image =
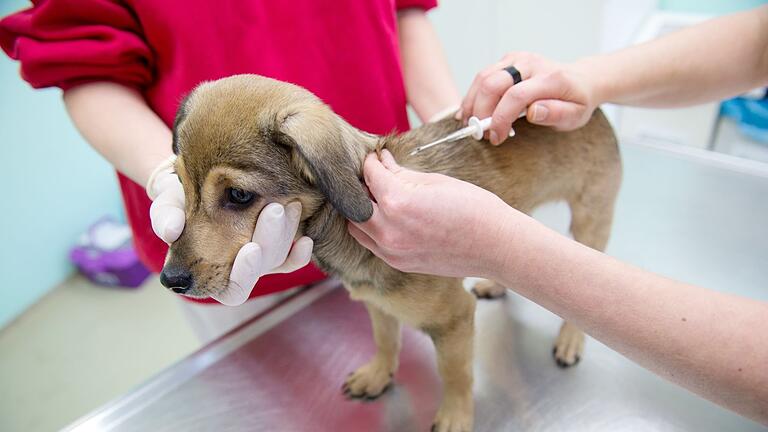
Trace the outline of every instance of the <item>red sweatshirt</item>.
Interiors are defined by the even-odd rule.
[[[30,8],[0,19],[0,45],[9,56],[21,62],[21,76],[35,88],[55,86],[65,89],[87,82],[110,81],[140,89],[149,105],[170,128],[181,98],[200,82],[242,73],[255,73],[298,84],[312,91],[352,125],[369,132],[383,134],[408,128],[405,93],[400,65],[395,10],[410,7],[429,9],[436,5],[436,0],[256,0],[235,2],[200,0],[35,0]],[[136,248],[143,262],[157,273],[161,268],[168,248],[152,231],[149,218],[150,201],[142,187],[118,173],[128,220],[133,230]],[[291,274],[264,276],[256,285],[251,297],[321,280],[325,276],[311,264]]]

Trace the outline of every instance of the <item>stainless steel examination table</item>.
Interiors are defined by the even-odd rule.
[[[299,292],[134,390],[71,425],[72,431],[428,431],[440,397],[440,383],[434,363],[434,351],[428,338],[412,329],[405,329],[400,364],[393,389],[374,402],[347,401],[339,389],[346,375],[368,360],[375,350],[365,307],[348,299],[345,291],[332,280]],[[595,340],[588,339],[581,364],[565,371],[556,367],[551,357],[551,347],[561,321],[555,315],[512,293],[502,300],[478,302],[475,351],[475,431],[580,431],[584,430],[743,431],[767,429],[704,400],[653,375]],[[668,276],[717,289],[768,300],[768,174],[757,165],[725,161],[719,158],[624,144],[625,177],[608,254]],[[567,218],[557,206],[545,209],[537,216],[559,228]]]

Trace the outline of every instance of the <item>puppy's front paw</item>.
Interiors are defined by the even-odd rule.
[[[562,368],[567,368],[573,366],[579,362],[583,352],[584,342],[584,333],[579,329],[568,322],[564,322],[561,328],[552,353],[557,365]]]
[[[391,387],[394,368],[388,367],[381,362],[375,359],[370,362],[349,375],[342,387],[342,391],[347,398],[354,399],[374,400],[380,396]]]
[[[471,291],[477,298],[484,299],[493,299],[502,297],[506,295],[506,288],[495,282],[487,279],[482,279],[475,283]]]
[[[473,428],[473,416],[471,410],[445,409],[441,407],[436,416],[431,428],[430,432],[471,432]]]

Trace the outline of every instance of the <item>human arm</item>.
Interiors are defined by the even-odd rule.
[[[763,365],[768,355],[768,303],[722,293],[669,279],[624,263],[560,235],[511,208],[496,217],[519,219],[519,226],[508,226],[496,241],[504,242],[514,237],[514,245],[496,263],[497,270],[488,274],[488,278],[499,282],[502,286],[515,287],[517,292],[575,324],[596,339],[657,374],[703,397],[762,423],[768,424],[768,374]]]
[[[753,10],[713,19],[647,43],[609,54],[590,57],[576,63],[574,68],[584,74],[588,71],[592,76],[595,97],[600,104],[606,102],[645,107],[678,107],[711,101],[734,95],[768,83],[768,5]]]
[[[147,104],[139,90],[151,87],[155,78],[155,51],[147,45],[142,26],[130,4],[105,0],[86,2],[48,1],[36,2],[29,8],[0,19],[0,47],[12,58],[20,61],[22,77],[35,88],[58,87],[64,90],[64,102],[72,120],[88,142],[116,168],[137,183],[147,188],[152,202],[150,213],[152,228],[158,236],[169,243],[179,237],[184,225],[184,198],[183,189],[170,164],[172,133]],[[312,241],[300,240],[290,249],[296,227],[292,220],[295,211],[287,208],[278,213],[267,213],[268,220],[257,225],[271,227],[271,237],[254,234],[253,241],[240,251],[230,278],[241,286],[251,288],[260,275],[301,267],[308,262]],[[236,294],[224,301],[241,301]],[[265,249],[258,250],[253,243],[257,243]],[[156,181],[149,182],[153,172]]]
[[[381,164],[374,155],[367,158],[365,164],[365,180],[376,202],[372,218],[363,224],[350,224],[350,233],[361,243],[390,264],[405,271],[457,276],[473,275],[491,279],[511,288],[580,327],[597,339],[654,372],[736,412],[768,424],[768,373],[762,365],[768,356],[768,304],[717,292],[671,280],[628,265],[566,238],[510,207],[493,194],[470,184],[443,175],[419,173],[400,168],[386,151]]]
[[[409,103],[422,121],[427,122],[436,115],[447,109],[456,109],[461,99],[456,86],[451,75],[449,67],[440,43],[434,30],[424,10],[420,8],[406,8],[398,11],[398,32],[401,58],[407,97]]]
[[[608,103],[647,107],[676,107],[696,104],[735,95],[753,88],[768,84],[768,5],[751,10],[714,19],[642,44],[611,53],[588,57],[569,64],[559,64],[529,53],[514,52],[478,74],[462,104],[462,113],[465,118],[475,115],[481,118],[493,114],[492,130],[497,138],[491,142],[498,144],[520,112],[526,110],[528,121],[565,130],[578,128],[584,124],[598,105]],[[519,69],[524,79],[522,83],[512,86],[512,78],[501,68],[512,64]]]
[[[171,145],[171,131],[149,107],[140,93],[136,90],[116,83],[106,82],[94,82],[77,86],[65,91],[63,97],[68,112],[73,122],[88,143],[118,170],[140,185],[145,187],[152,171],[163,161],[172,156]]]

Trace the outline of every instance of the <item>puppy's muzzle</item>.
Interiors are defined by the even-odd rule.
[[[160,281],[163,286],[179,294],[183,294],[190,290],[194,282],[194,279],[190,271],[176,265],[166,265],[160,274]]]

